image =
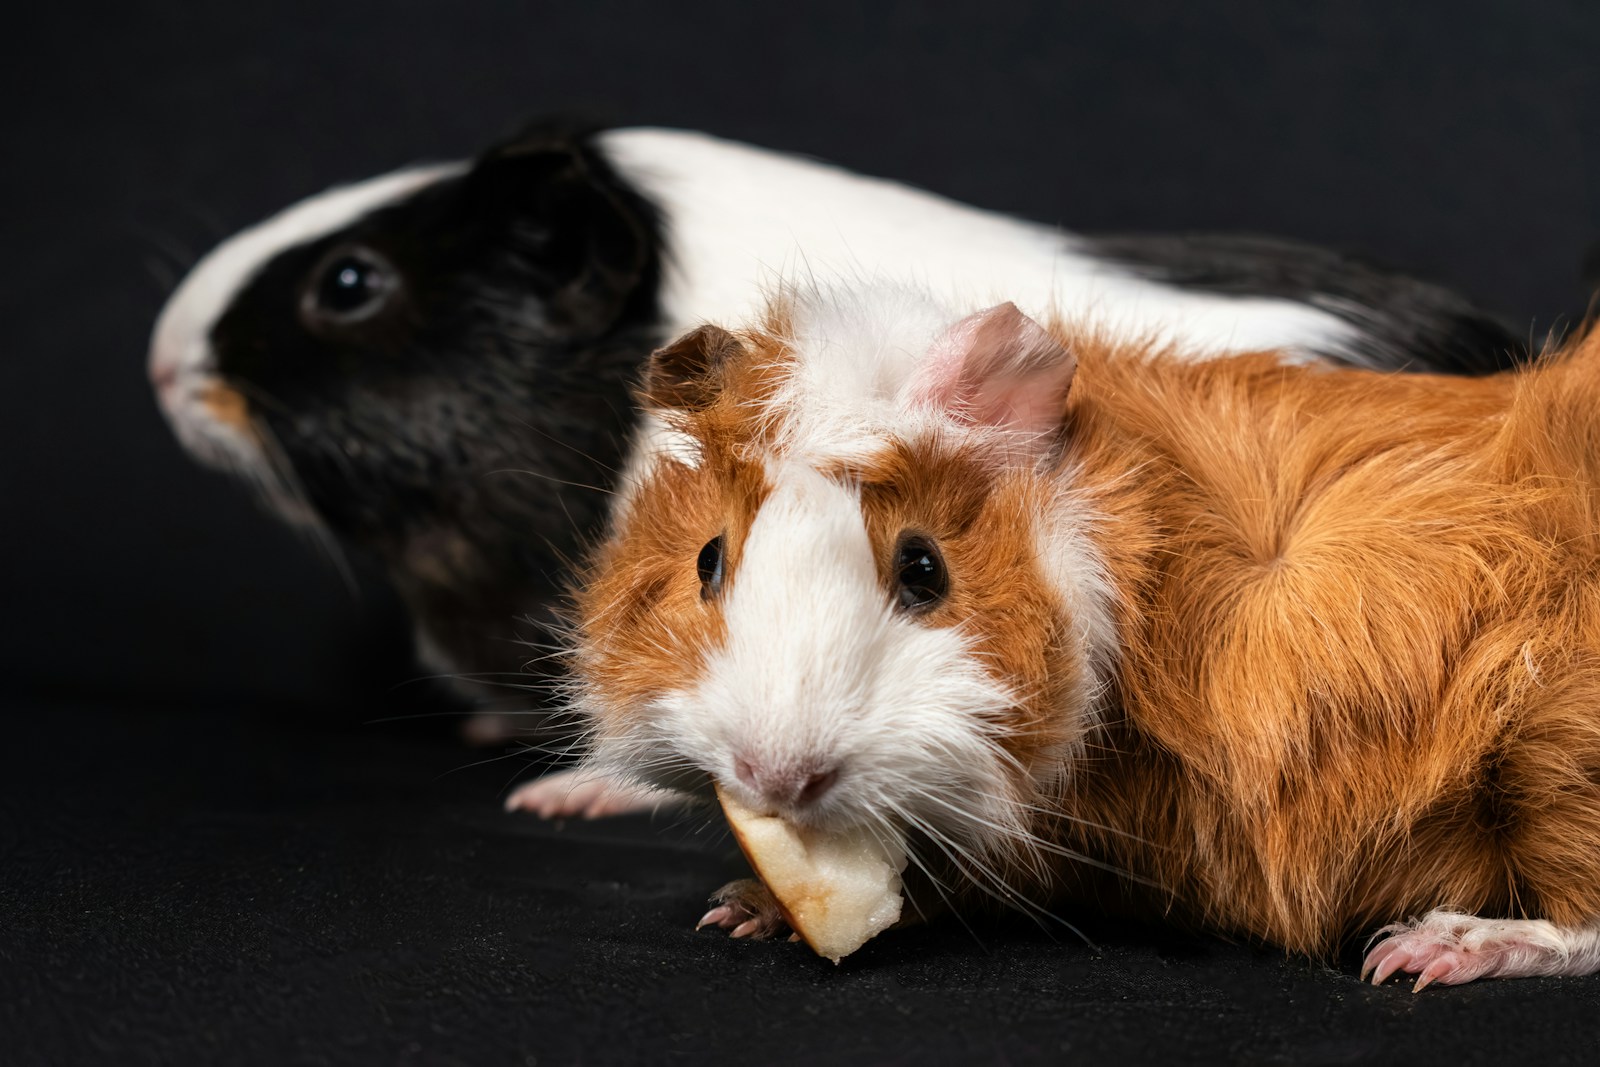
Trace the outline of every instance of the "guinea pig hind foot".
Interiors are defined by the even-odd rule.
[[[1416,974],[1414,993],[1432,984],[1457,985],[1478,979],[1547,976],[1581,976],[1600,970],[1600,926],[1592,925],[1574,929],[1559,927],[1545,920],[1484,918],[1445,910],[1434,910],[1418,920],[1393,924],[1380,930],[1361,970],[1363,980],[1370,972],[1372,984],[1379,985],[1395,973]]]
[[[742,879],[726,884],[709,897],[714,906],[696,923],[696,929],[712,926],[728,929],[731,937],[767,940],[788,930],[788,925],[775,899],[763,884],[755,879]]]
[[[503,806],[507,812],[528,811],[546,820],[573,817],[591,819],[641,812],[652,812],[679,804],[682,799],[675,794],[643,787],[579,767],[549,774],[520,785],[507,796]]]

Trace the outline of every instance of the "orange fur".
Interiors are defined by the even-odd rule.
[[[249,405],[242,394],[230,386],[219,382],[208,385],[200,395],[200,402],[217,423],[253,437],[255,432]]]
[[[949,597],[923,619],[926,626],[964,626],[976,637],[976,652],[1000,679],[1028,679],[1007,723],[1006,748],[1026,767],[1042,767],[1066,753],[1079,741],[1085,710],[1076,699],[1072,682],[1079,676],[1080,650],[1075,646],[1055,596],[1036,569],[1030,524],[1016,517],[1039,514],[1045,506],[1036,479],[995,468],[970,450],[924,442],[895,444],[871,467],[836,472],[861,484],[863,516],[879,560],[879,578],[886,593],[893,588],[893,551],[900,531],[911,530],[930,536],[942,551],[952,577]]]
[[[1266,355],[1195,365],[1093,350],[1081,359],[1068,446],[1110,520],[1103,544],[1119,591],[1123,657],[1117,677],[1122,719],[1109,727],[1104,751],[1080,765],[1065,810],[1160,844],[1156,850],[1072,824],[1077,842],[1167,887],[1171,905],[1201,921],[1306,951],[1326,950],[1351,931],[1442,905],[1473,913],[1527,915],[1570,926],[1600,918],[1600,598],[1595,508],[1600,339],[1531,372],[1474,380],[1283,367]]]

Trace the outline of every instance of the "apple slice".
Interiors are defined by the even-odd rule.
[[[716,793],[735,837],[756,874],[774,897],[790,926],[818,954],[836,963],[900,919],[902,906],[900,873],[908,860],[902,848],[885,845],[867,830],[827,833],[795,826],[780,818],[750,811],[717,786]]]

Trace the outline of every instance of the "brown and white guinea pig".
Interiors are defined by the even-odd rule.
[[[1451,292],[1343,255],[1290,242],[1235,236],[1081,238],[964,206],[894,183],[692,132],[652,129],[578,131],[543,123],[467,162],[414,168],[316,196],[223,243],[194,268],[162,313],[151,342],[150,373],[166,416],[194,456],[258,484],[277,511],[381,558],[415,619],[418,651],[428,668],[469,679],[551,662],[514,638],[542,642],[580,547],[597,534],[640,421],[629,394],[647,352],[697,322],[748,316],[764,271],[806,268],[819,278],[897,276],[912,268],[935,289],[1005,293],[1028,307],[1092,311],[1109,326],[1143,334],[1158,331],[1207,351],[1271,344],[1335,362],[1480,374],[1523,350],[1512,331]]]
[[[870,289],[782,297],[749,329],[701,328],[653,355],[643,400],[671,429],[616,518],[576,604],[575,702],[591,719],[594,768],[664,788],[703,793],[713,780],[745,805],[820,831],[864,828],[899,841],[958,908],[984,895],[1032,909],[1074,888],[1088,861],[1128,875],[1119,892],[1202,926],[1315,954],[1382,926],[1368,963],[1377,982],[1400,970],[1443,984],[1490,976],[1588,973],[1600,967],[1600,335],[1533,370],[1469,380],[1290,365],[1275,352],[1196,362],[1180,347],[1146,346],[1034,321],[1008,303],[960,319],[916,292]],[[773,914],[739,900],[712,913],[726,925],[770,926]]]

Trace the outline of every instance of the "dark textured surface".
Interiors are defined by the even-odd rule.
[[[723,832],[691,833],[704,818],[546,824],[495,810],[508,763],[464,767],[472,758],[429,735],[380,724],[337,735],[290,731],[222,706],[209,716],[150,714],[139,720],[86,707],[33,708],[1,758],[6,834],[0,846],[0,1025],[7,1063],[327,1063],[888,1062],[1285,1062],[1594,1062],[1600,981],[1541,979],[1411,993],[1406,983],[1375,989],[1358,983],[1348,959],[1336,970],[1263,949],[1072,915],[1097,948],[1022,922],[890,931],[837,969],[796,944],[739,942],[693,927],[708,891],[742,869]]]
[[[1589,0],[1443,3],[1010,5],[825,1],[810,5],[286,3],[267,5],[52,5],[14,14],[0,40],[9,150],[0,175],[0,315],[7,341],[0,367],[0,604],[5,604],[8,694],[0,753],[0,1062],[301,1063],[821,1062],[1060,1061],[1427,1062],[1592,1060],[1600,980],[1505,982],[1411,995],[1273,952],[1080,917],[1101,952],[1021,926],[896,932],[835,970],[792,945],[753,946],[690,930],[707,892],[739,868],[730,848],[630,821],[556,829],[498,814],[495,801],[514,768],[502,763],[443,775],[474,760],[437,732],[353,724],[425,705],[423,687],[390,688],[412,674],[393,602],[356,558],[360,600],[321,559],[222,480],[195,469],[162,425],[143,378],[144,343],[167,284],[212,242],[296,198],[418,158],[466,155],[532,112],[587,111],[612,120],[682,125],[825,157],[984,205],[1086,230],[1248,229],[1352,248],[1453,282],[1533,333],[1585,305],[1577,267],[1600,230],[1600,9]]]

